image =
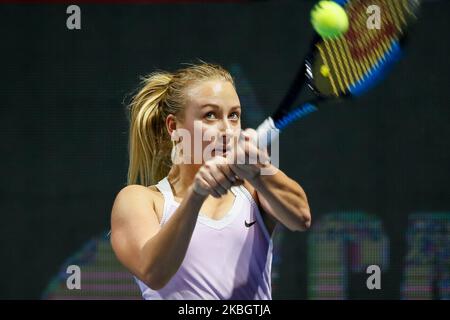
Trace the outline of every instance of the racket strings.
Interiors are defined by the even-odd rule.
[[[322,79],[322,86],[318,90],[328,95],[340,96],[351,92],[353,88],[363,85],[366,81],[370,81],[372,77],[400,52],[398,43],[410,22],[415,16],[415,8],[419,5],[419,0],[356,0],[347,2],[346,9],[350,22],[350,28],[346,34],[336,39],[324,40],[316,45],[320,57],[316,71]],[[368,24],[368,8],[374,5],[380,8],[381,28],[369,29]],[[318,70],[325,70],[328,72],[318,72]]]

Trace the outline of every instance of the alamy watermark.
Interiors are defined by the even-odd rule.
[[[379,266],[377,265],[371,265],[367,267],[366,272],[367,274],[371,274],[368,278],[366,282],[366,285],[369,290],[373,290],[375,289],[380,290],[381,288],[381,270]]]
[[[382,23],[381,16],[381,8],[377,5],[371,5],[367,7],[366,13],[369,15],[366,25],[369,30],[373,30],[375,29],[380,30],[381,28],[381,21]]]
[[[71,15],[67,17],[66,24],[67,29],[72,30],[80,30],[81,28],[81,10],[79,6],[75,5],[71,5],[67,7],[66,12],[66,13]]]
[[[69,265],[66,270],[66,273],[70,275],[66,278],[66,285],[67,289],[72,290],[80,290],[81,288],[81,270],[79,266],[77,265]]]
[[[170,138],[174,143],[171,156],[173,164],[201,164],[215,157],[219,156],[225,158],[227,164],[248,165],[260,165],[261,171],[261,175],[272,175],[276,173],[279,166],[279,149],[278,138],[267,144],[268,138],[275,129],[270,130],[266,133],[259,136],[257,132],[249,129],[242,132],[241,130],[234,131],[230,130],[224,133],[220,133],[215,130],[208,129],[201,121],[194,121],[193,137],[189,130],[181,128],[174,130]]]

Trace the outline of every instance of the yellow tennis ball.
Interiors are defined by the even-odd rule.
[[[348,31],[349,25],[349,20],[347,15],[344,9],[340,5],[333,1],[319,1],[314,7],[311,12],[311,22],[313,26],[316,31],[321,37],[325,39],[329,39],[338,37]]]
[[[323,77],[329,77],[330,73],[330,68],[329,70],[328,66],[324,65],[322,65],[320,69],[320,73],[321,73]]]

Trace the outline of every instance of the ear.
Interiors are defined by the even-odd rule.
[[[170,114],[166,117],[165,125],[166,123],[166,128],[170,136],[172,135],[173,131],[175,131],[177,127],[177,120],[175,116],[176,115]]]

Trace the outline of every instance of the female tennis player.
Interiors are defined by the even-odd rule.
[[[248,160],[252,151],[258,154],[257,159],[264,159],[265,150],[259,150],[254,140],[255,130],[241,130],[241,106],[231,75],[220,66],[202,62],[181,69],[173,73],[157,72],[147,77],[130,104],[129,161],[128,184],[116,195],[111,216],[111,241],[114,252],[123,265],[133,273],[145,299],[236,299],[249,300],[272,299],[271,287],[272,235],[277,222],[294,231],[303,231],[310,227],[311,217],[306,195],[301,186],[267,161],[235,161],[241,154]],[[175,150],[182,145],[183,161],[174,161]],[[197,130],[203,135],[213,133],[209,141],[199,140]],[[196,150],[202,154],[200,161],[195,161]],[[261,174],[263,169],[272,169],[273,174]],[[208,147],[212,156],[205,156]]]

